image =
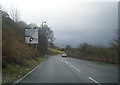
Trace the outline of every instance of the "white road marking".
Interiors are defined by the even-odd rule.
[[[71,67],[73,67],[72,64]]]
[[[70,66],[79,72],[81,72],[81,71],[72,65]]]
[[[72,65],[70,65],[70,66],[79,72],[81,72],[81,71]],[[63,60],[62,58],[61,61],[69,65],[69,63],[68,62]]]
[[[62,60],[60,58],[57,59]]]
[[[67,60],[66,62],[65,60],[64,63],[68,64]]]
[[[101,85],[101,84],[91,77],[88,77],[89,79],[93,81],[99,85]]]
[[[46,60],[46,58],[43,62],[38,65],[33,69],[21,78],[15,82],[13,83],[18,83],[19,82],[24,78],[27,76],[36,69]]]

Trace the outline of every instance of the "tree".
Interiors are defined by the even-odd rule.
[[[83,51],[85,51],[87,49],[88,45],[87,43],[82,43],[81,45],[80,43],[79,49]]]
[[[119,34],[120,30],[119,28],[118,31],[115,32],[115,35],[112,42],[111,43],[112,47],[115,48],[116,51],[119,51],[120,47],[119,49],[120,45],[119,47],[120,43],[120,32]]]
[[[26,22],[22,21],[18,22],[19,27],[21,28],[25,28],[29,27]]]
[[[117,57],[118,57],[118,56],[120,53],[120,29],[118,27],[118,29],[115,33],[115,37],[113,39],[112,44],[111,42],[112,48],[115,50],[113,50]],[[120,62],[120,58],[118,58],[119,60]]]
[[[7,12],[3,11],[1,11],[3,19],[4,18],[9,18],[9,14]]]
[[[43,55],[47,53],[48,51],[48,47],[50,42],[51,43],[53,44],[54,40],[55,40],[53,30],[52,32],[51,28],[46,25],[45,25],[41,28],[39,28],[39,34],[38,39],[39,37],[38,41],[39,43],[38,44],[38,48],[39,50]]]
[[[29,26],[31,28],[38,27],[35,23],[30,23]]]
[[[2,3],[0,3],[0,9],[2,9]]]
[[[49,47],[51,48],[55,48],[55,44],[53,42],[49,42]]]
[[[71,45],[66,45],[66,49],[68,50],[72,48]]]
[[[20,11],[19,13],[18,9],[12,8],[10,14],[11,19],[15,22],[19,22],[20,20]]]

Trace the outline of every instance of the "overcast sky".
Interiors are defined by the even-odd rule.
[[[42,21],[47,21],[47,25],[54,31],[55,39],[56,37],[55,44],[59,46],[64,46],[68,44],[73,45],[71,46],[76,47],[81,43],[86,42],[90,44],[101,44],[107,46],[109,45],[112,40],[112,39],[114,36],[115,31],[117,31],[118,27],[118,5],[117,1],[119,0],[92,0],[91,2],[87,0],[86,0],[83,2],[80,0],[4,0],[0,1],[3,3],[3,8],[9,12],[11,9],[12,8],[17,8],[20,12],[21,19],[29,24],[30,23],[35,23],[39,26],[40,26]]]

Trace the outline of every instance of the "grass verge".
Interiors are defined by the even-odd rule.
[[[45,55],[42,59],[42,57],[36,59],[30,58],[32,59],[23,59],[26,63],[28,65],[24,65],[22,66],[15,64],[8,64],[2,71],[2,83],[12,83],[24,76],[26,74],[34,68],[39,64],[45,60],[48,56],[49,55]]]
[[[65,52],[55,49],[51,48],[50,48],[47,49],[49,50],[56,53],[61,54]]]

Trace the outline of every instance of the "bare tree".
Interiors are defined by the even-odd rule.
[[[17,8],[12,8],[10,14],[11,19],[15,22],[19,22],[20,20],[20,13]]]
[[[112,42],[111,43],[112,46],[116,48],[118,48],[118,46],[120,43],[120,33],[119,35],[120,29],[119,29],[115,31],[115,35]]]
[[[29,26],[31,28],[38,27],[35,23],[30,23]]]
[[[2,8],[2,4],[0,4],[0,11]]]
[[[1,11],[3,4],[3,0],[0,4],[0,9]]]

